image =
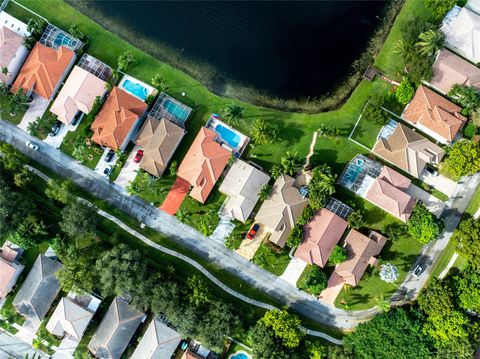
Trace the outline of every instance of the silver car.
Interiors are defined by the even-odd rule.
[[[30,141],[27,141],[26,144],[27,147],[35,151],[38,151],[39,150],[39,146],[36,144]]]

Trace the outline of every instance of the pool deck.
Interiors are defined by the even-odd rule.
[[[150,110],[149,115],[159,120],[164,118],[177,125],[185,129],[185,125],[192,112],[192,108],[189,107],[173,97],[164,92],[161,92],[158,98]],[[185,118],[180,118],[177,114],[173,113],[167,109],[164,105],[167,100],[175,106],[182,109],[186,114]]]
[[[234,153],[235,157],[240,158],[242,153],[243,153],[250,141],[250,138],[240,132],[222,121],[218,117],[211,116],[207,122],[206,127],[218,133],[219,140],[217,140],[220,144],[229,148]],[[234,149],[226,140],[224,140],[220,133],[215,130],[216,125],[222,125],[222,126],[238,135],[240,139],[239,145]]]
[[[154,87],[147,84],[133,77],[126,74],[124,74],[118,86],[121,89],[136,97],[145,102],[146,98],[152,94],[154,95],[158,92]],[[123,85],[126,80],[130,80],[133,83],[139,84],[140,85],[147,89],[148,93],[145,99],[144,99],[129,91],[123,87]]]

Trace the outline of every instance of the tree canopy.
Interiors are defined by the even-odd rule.
[[[443,222],[435,217],[423,204],[417,204],[414,209],[411,215],[407,224],[407,232],[415,239],[421,243],[427,243],[433,240],[436,240],[443,229]]]
[[[347,253],[346,249],[338,245],[336,245],[333,250],[328,260],[331,264],[335,265],[339,264],[343,262],[347,259]]]
[[[322,208],[326,205],[328,200],[335,192],[335,188],[336,176],[328,165],[324,164],[318,166],[313,169],[311,175],[311,179],[308,186],[308,190],[310,202],[310,206],[315,210]]]
[[[59,224],[62,231],[70,237],[80,239],[88,237],[90,238],[95,236],[95,232],[98,218],[94,209],[86,203],[79,201],[73,201],[65,206],[65,207],[62,211],[62,219]]]
[[[480,144],[467,140],[462,140],[454,143],[451,147],[449,151],[447,160],[447,165],[451,173],[455,176],[459,176],[472,175],[480,170]]]
[[[473,218],[469,218],[460,222],[460,223],[453,235],[453,239],[456,243],[457,251],[465,257],[471,265],[473,269],[480,270],[480,221]]]

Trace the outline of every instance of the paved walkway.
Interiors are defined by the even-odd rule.
[[[305,269],[307,265],[307,263],[297,258],[293,258],[289,263],[283,274],[279,277],[282,279],[293,285],[295,285]]]
[[[29,123],[34,122],[38,117],[42,117],[46,111],[50,102],[49,100],[46,100],[39,96],[33,93],[33,101],[29,105],[29,107],[23,117],[21,121],[18,125],[18,127],[25,131],[27,131]]]
[[[17,328],[19,331],[14,335],[18,338],[24,342],[30,344],[32,344],[34,338],[37,331],[41,324],[41,322],[37,320],[33,320],[32,318],[28,318],[23,324],[20,328]]]
[[[429,211],[433,213],[438,219],[442,213],[444,209],[446,204],[434,196],[430,194],[414,184],[410,184],[406,192],[414,198],[422,200],[422,201]]]
[[[118,176],[115,183],[124,188],[125,188],[131,183],[129,182],[134,180],[140,167],[140,164],[134,162],[134,158],[138,150],[142,148],[139,146],[135,146],[129,155]]]
[[[190,188],[190,184],[185,180],[179,177],[178,176],[173,185],[162,204],[159,209],[170,215],[174,216],[180,207],[182,203]]]
[[[314,154],[314,150],[315,146],[318,136],[318,131],[315,131],[313,134],[312,140],[309,149],[309,153],[307,154],[305,163],[304,168],[309,164],[311,156]]]
[[[438,277],[439,279],[443,279],[448,273],[450,269],[454,264],[457,258],[458,258],[458,254],[456,251],[452,256],[449,262],[442,272],[440,273]]]
[[[420,176],[420,180],[431,186],[449,197],[451,197],[455,190],[457,183],[446,177],[440,174],[433,176],[424,171]]]

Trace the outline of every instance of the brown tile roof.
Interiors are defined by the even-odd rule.
[[[4,26],[0,27],[0,67],[3,68],[8,67],[14,58],[18,50],[22,45],[23,41],[23,37],[11,30]],[[12,80],[11,74],[4,74],[0,72],[0,82],[7,82],[7,80]]]
[[[101,145],[116,150],[121,148],[130,131],[137,121],[143,114],[147,108],[147,104],[117,87],[115,87],[111,92],[108,98],[91,126],[93,133],[92,140]]]
[[[9,287],[10,287],[10,283],[14,278],[16,271],[15,267],[10,263],[2,259],[0,259],[0,299],[5,298],[8,293]]]
[[[367,193],[365,198],[386,211],[406,223],[411,214],[415,203],[413,198],[405,192],[411,182],[411,181],[397,172],[386,166],[384,167],[379,175],[374,181]]]
[[[355,230],[351,230],[346,238],[347,260],[336,267],[335,272],[343,278],[345,282],[353,286],[357,286],[368,266],[376,263],[376,259],[375,257],[379,255],[387,239],[379,233],[372,231],[368,237]]]
[[[295,253],[295,257],[299,258],[310,264],[315,264],[321,267],[325,266],[332,251],[336,244],[338,243],[347,227],[348,223],[342,218],[327,209],[323,208],[317,212],[312,220],[308,224],[304,226],[304,240],[299,246]]]
[[[425,167],[427,163],[439,163],[444,154],[443,149],[417,133],[400,123],[398,125],[388,138],[379,138],[374,147],[373,152],[405,171],[418,178]]]
[[[304,198],[299,192],[298,188],[294,186],[296,184],[295,179],[287,175],[283,175],[278,178],[273,186],[271,196],[263,203],[254,220],[264,225],[271,234],[269,240],[279,246],[284,247],[289,235],[297,220],[300,216],[303,210],[308,204],[308,198]]]
[[[161,177],[174,153],[181,141],[185,133],[184,129],[165,119],[158,120],[150,116],[148,116],[140,131],[136,140],[136,144],[144,148],[144,154],[140,163],[140,167],[151,174],[157,177]]]
[[[31,51],[20,71],[12,87],[11,91],[15,93],[21,88],[27,93],[32,88],[34,93],[46,99],[50,99],[53,95],[53,93],[75,55],[75,53],[66,47],[61,46],[57,50],[45,46],[41,43],[37,42]]]
[[[430,81],[431,85],[445,93],[449,92],[453,85],[457,84],[475,87],[480,90],[480,69],[474,65],[453,53],[443,48],[440,52],[434,65],[433,64],[434,75],[433,79]]]
[[[215,141],[217,134],[212,130],[202,127],[188,151],[178,169],[177,176],[182,178],[189,182],[192,187],[190,194],[191,197],[202,203],[204,203],[227,164],[232,154]]]
[[[461,108],[423,85],[421,85],[417,90],[415,95],[409,104],[404,110],[403,117],[415,124],[420,124],[434,132],[449,142],[453,140],[458,132],[462,129],[467,119],[460,114]]]

